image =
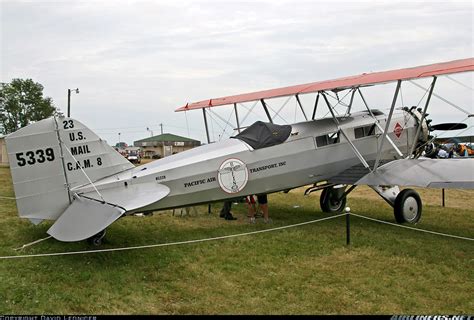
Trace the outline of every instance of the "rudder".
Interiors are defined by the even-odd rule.
[[[131,163],[118,153],[103,140],[77,120],[63,117],[53,117],[36,122],[9,135],[5,138],[19,215],[21,217],[30,219],[34,223],[38,223],[44,219],[56,220],[72,202],[71,188],[89,183],[89,179],[93,182],[99,179],[134,167]]]

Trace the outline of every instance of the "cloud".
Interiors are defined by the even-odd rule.
[[[395,2],[247,1],[175,1],[168,3],[145,1],[41,1],[7,1],[1,3],[1,42],[0,81],[7,82],[14,77],[32,78],[44,85],[45,91],[62,110],[66,109],[66,92],[68,87],[80,87],[81,93],[72,97],[73,115],[92,128],[143,126],[143,133],[121,134],[129,143],[149,134],[145,129],[163,122],[173,133],[187,135],[186,120],[183,114],[175,114],[173,110],[187,102],[362,73],[452,60],[472,56],[473,41],[472,22],[473,3],[469,2]],[[189,114],[188,123],[192,128],[203,128],[201,114]],[[118,135],[112,132],[107,139],[114,141]],[[472,107],[472,96],[456,89],[459,95],[470,96]],[[204,140],[205,134],[194,137]]]

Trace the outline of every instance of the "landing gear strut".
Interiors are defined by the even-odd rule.
[[[394,215],[397,223],[406,223],[415,224],[420,220],[422,212],[422,202],[418,193],[412,189],[405,189],[401,191],[398,186],[369,186],[375,191],[388,203],[394,208]],[[355,187],[355,185],[350,187],[346,192],[346,186],[336,188],[334,185],[323,188],[320,198],[320,206],[323,212],[330,213],[341,213],[344,209],[346,204],[347,196]]]
[[[373,190],[377,192],[382,198],[394,208],[394,213],[395,219],[397,223],[408,223],[415,224],[420,220],[422,212],[422,202],[420,197],[416,191],[412,189],[405,189],[401,191],[399,190],[398,186],[370,186]]]
[[[322,192],[320,198],[320,206],[323,212],[330,213],[338,213],[342,212],[345,207],[347,198],[345,192],[346,187],[337,188],[331,187],[326,187]]]
[[[91,237],[87,239],[88,243],[95,246],[99,246],[101,245],[106,234],[106,229],[103,230]]]

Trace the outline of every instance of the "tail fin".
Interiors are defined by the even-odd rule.
[[[21,129],[7,136],[5,140],[7,148],[19,215],[21,217],[30,219],[34,223],[38,223],[44,219],[56,220],[72,202],[69,190],[74,187],[89,183],[88,177],[92,182],[99,179],[134,167],[133,165],[94,133],[77,120],[63,117],[52,117],[35,123]]]

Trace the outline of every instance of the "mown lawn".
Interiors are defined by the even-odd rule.
[[[342,217],[317,223],[278,231],[201,243],[127,251],[64,256],[0,260],[0,314],[34,314],[43,313],[66,314],[472,314],[474,310],[473,282],[474,278],[474,242],[421,233],[352,217],[351,247],[345,246],[345,219]],[[273,223],[251,225],[246,222],[246,208],[244,204],[233,205],[233,211],[238,220],[226,221],[218,217],[219,205],[212,205],[212,214],[207,214],[207,206],[197,207],[198,214],[180,216],[179,211],[173,216],[171,211],[157,212],[152,216],[123,218],[109,227],[104,249],[206,238],[278,227],[325,217],[319,208],[319,192],[303,198],[303,189],[296,189],[287,194],[279,193],[268,196]],[[43,223],[37,226],[18,218],[14,200],[0,199],[0,256],[97,249],[84,242],[63,243],[50,239],[18,252],[14,248],[44,237],[51,223]],[[424,202],[424,212],[421,222],[415,227],[474,238],[473,191],[451,190],[446,191],[446,208],[441,207],[441,190],[419,190]],[[392,208],[367,188],[361,188],[350,194],[348,204],[355,213],[393,222]],[[0,196],[13,196],[9,168],[0,168]]]

